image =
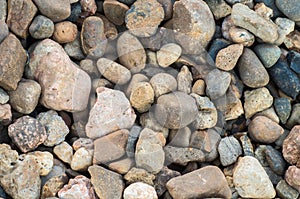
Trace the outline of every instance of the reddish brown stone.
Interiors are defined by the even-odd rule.
[[[286,138],[283,143],[282,152],[285,159],[289,164],[300,166],[300,125],[298,125],[293,127],[289,134]]]
[[[285,179],[288,184],[294,188],[299,192],[300,192],[300,180],[299,182],[300,176],[300,169],[295,166],[290,166],[287,170],[285,174]]]
[[[97,6],[95,0],[80,0],[81,8],[82,6],[82,11],[88,14],[88,15],[92,15],[96,13],[95,12],[97,11]]]

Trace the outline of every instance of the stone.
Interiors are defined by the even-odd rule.
[[[52,146],[57,145],[64,141],[66,136],[69,132],[69,130],[63,119],[55,111],[51,110],[49,111],[40,113],[37,117],[38,121],[43,125],[45,126],[46,131],[47,135],[47,139],[45,140],[43,144],[46,146]]]
[[[288,184],[299,192],[300,190],[300,184],[298,178],[299,180],[300,170],[298,167],[294,166],[289,166],[287,170],[286,171],[285,175],[285,179]]]
[[[269,19],[269,21],[272,16],[273,18],[273,12],[272,8],[270,8],[263,3],[257,3],[254,7],[254,11],[259,15],[266,19]]]
[[[294,31],[287,35],[286,36],[285,40],[284,41],[285,46],[289,49],[294,50],[298,52],[300,52],[300,32],[296,30],[294,30]],[[300,22],[297,22],[298,26],[299,26]]]
[[[282,91],[287,95],[290,97],[294,98],[293,99],[297,97],[298,93],[300,90],[300,82],[297,76],[289,67],[287,61],[281,58],[280,58],[274,66],[270,68],[269,69],[268,71],[273,81],[279,88]]]
[[[220,155],[220,159],[221,163],[223,166],[227,166],[232,164],[236,162],[239,156],[242,155],[242,149],[238,140],[232,136],[228,137],[222,138],[218,146],[218,151]]]
[[[64,186],[58,193],[59,198],[64,198],[73,199],[78,198],[78,196],[83,199],[96,199],[96,196],[94,190],[90,181],[91,180],[82,175],[79,175],[74,178],[75,179],[70,179],[67,185],[64,185]]]
[[[162,147],[164,144],[162,140],[161,139],[159,134],[151,130],[151,129],[146,128],[141,131],[141,132],[138,140],[136,146],[135,156],[136,166],[144,169],[151,173],[158,173],[162,168],[164,164],[165,159],[165,155],[164,151]]]
[[[286,124],[286,128],[287,126],[290,130],[291,129],[296,125],[300,124],[299,116],[300,112],[300,104],[298,103],[297,103],[293,105],[292,110],[292,111],[288,120]]]
[[[152,108],[149,113],[145,113],[141,115],[140,120],[141,125],[143,128],[147,128],[151,129],[156,132],[159,132],[163,134],[165,138],[167,138],[169,133],[169,129],[165,127],[164,127],[160,124],[152,113]]]
[[[77,33],[78,32],[77,27],[74,23],[68,21],[64,21],[62,22],[56,23],[54,27],[53,39],[57,42],[60,43],[66,43],[74,41],[76,39]]]
[[[38,10],[34,3],[30,0],[9,0],[7,6],[8,10],[6,22],[10,30],[18,36],[19,36],[24,39],[26,39],[28,35],[28,29],[30,25],[30,24]]]
[[[108,53],[109,52],[113,54],[110,56],[115,56],[116,49],[115,48],[115,43],[116,42],[112,41],[118,37],[118,31],[115,25],[107,19],[104,15],[100,15],[99,17],[101,18],[104,24],[104,33],[107,39],[109,39],[107,43],[106,49],[106,53]]]
[[[201,168],[186,174],[173,178],[167,182],[166,186],[170,194],[174,198],[203,198],[207,197],[211,198],[212,197],[231,198],[232,195],[224,175],[220,169],[215,166],[207,166],[202,168]],[[186,188],[189,187],[189,189]]]
[[[288,184],[287,183],[285,180],[281,180],[277,185],[276,187],[276,191],[279,197],[283,199],[291,199],[298,198],[299,194],[299,192],[297,191]]]
[[[71,146],[66,142],[65,141],[61,143],[60,144],[55,146],[53,149],[53,153],[61,160],[66,163],[70,164],[73,157],[73,150]]]
[[[189,147],[189,144],[191,136],[191,130],[187,127],[182,128],[177,130],[172,130],[169,135],[170,143],[169,141],[168,145],[176,147],[181,147],[186,148],[184,147]]]
[[[205,86],[205,81],[201,79],[198,80],[193,84],[192,89],[192,93],[194,93],[198,95],[203,95],[205,94],[205,90],[206,84]]]
[[[45,16],[49,18],[54,22],[58,22],[68,18],[70,16],[71,12],[71,8],[70,1],[68,0],[56,0],[49,2],[45,2],[42,0],[33,0],[33,1],[36,5],[41,13]]]
[[[223,18],[231,14],[231,7],[223,0],[219,1],[217,0],[213,0],[211,1],[207,1],[207,3],[214,16],[216,20]]]
[[[175,34],[175,38],[179,45],[183,48],[183,52],[187,54],[199,54],[205,49],[212,38],[215,32],[215,22],[212,14],[208,6],[204,1],[192,0],[185,1],[181,0],[174,3],[173,8],[173,19],[172,17],[173,25],[173,29],[178,33]],[[185,16],[184,18],[181,16]]]
[[[265,5],[273,10],[273,18],[275,18],[282,15],[281,14],[281,13],[278,9],[275,3],[275,0],[256,0],[256,3],[264,3]]]
[[[39,151],[34,151],[29,153],[25,155],[28,156],[32,156],[37,164],[39,165],[40,171],[40,176],[45,176],[49,174],[52,169],[54,163],[53,162],[53,156],[50,152],[44,151],[45,152]]]
[[[0,31],[1,29],[0,34],[0,44],[9,34],[9,30],[7,24],[6,25],[5,21],[1,21],[0,19]],[[0,1],[0,5],[1,7],[1,3]]]
[[[287,38],[287,36],[295,30],[295,22],[287,18],[283,18],[280,17],[276,18],[275,22],[278,26],[278,32],[279,36],[277,40],[274,44],[276,45],[280,45],[284,43],[284,42]]]
[[[259,44],[254,47],[254,50],[256,54],[259,58],[265,67],[268,68],[272,67],[278,60],[280,58],[281,52],[280,48],[277,46],[270,44]]]
[[[133,108],[135,108],[139,113],[143,113],[148,111],[154,101],[154,91],[150,83],[146,82],[140,82],[135,85],[135,87],[133,87],[130,97],[130,102]]]
[[[268,89],[264,87],[256,89],[255,89],[251,91],[246,91],[244,92],[245,100],[244,107],[246,118],[250,118],[256,113],[264,110],[270,107],[272,107],[271,106],[273,102],[273,98],[270,93]]]
[[[232,44],[234,45],[229,45],[229,46],[225,48],[220,50],[217,55],[216,60],[216,67],[222,70],[229,71],[233,69],[236,65],[240,56],[242,55],[243,51],[243,45],[241,44]]]
[[[135,154],[136,144],[137,141],[139,137],[140,133],[142,129],[142,127],[135,125],[130,129],[127,142],[126,147],[126,153],[127,157],[132,158],[133,158]]]
[[[94,148],[94,141],[92,139],[88,138],[86,138],[80,137],[80,138],[74,141],[72,145],[72,147],[76,152],[79,148],[83,147],[89,150],[93,150]]]
[[[253,146],[250,139],[247,135],[242,135],[239,139],[241,143],[243,151],[244,156],[254,156],[254,153]]]
[[[269,81],[269,77],[268,73],[263,65],[255,54],[251,49],[247,48],[245,48],[237,64],[239,73],[242,81],[246,85],[252,88],[258,88],[267,85]]]
[[[294,21],[300,21],[300,15],[298,11],[299,11],[299,6],[296,0],[290,0],[286,1],[280,0],[276,0],[275,2],[278,9],[285,15],[289,18]]]
[[[181,55],[182,51],[181,47],[177,44],[173,43],[170,43],[163,45],[160,49],[156,54],[158,63],[161,67],[167,67],[171,65],[172,64],[177,61],[177,60]]]
[[[188,148],[175,147],[171,146],[167,146],[165,147],[164,148],[165,158],[166,160],[165,161],[166,165],[169,165],[174,163],[177,164],[184,166],[188,165],[187,164],[187,163],[196,161],[201,163],[205,161],[205,156],[203,152],[199,149],[187,147]]]
[[[11,105],[13,109],[21,113],[26,114],[33,112],[36,107],[38,103],[41,92],[41,88],[39,84],[36,82],[32,80],[22,79],[18,84],[18,86],[16,90],[8,92],[9,96],[10,105]]]
[[[8,130],[8,134],[16,146],[24,153],[31,151],[38,147],[38,145],[42,144],[47,138],[46,130],[45,129],[43,125],[36,119],[29,116],[23,116],[15,121],[13,124],[9,125]]]
[[[277,185],[279,182],[279,181],[283,179],[282,176],[281,176],[277,174],[269,167],[264,167],[264,169],[266,172],[270,180],[273,185]]]
[[[233,181],[235,188],[240,196],[246,198],[274,198],[276,194],[276,193],[270,180],[264,169],[256,158],[249,156],[244,156],[246,157],[239,158],[239,160],[235,168],[233,175]]]
[[[5,92],[1,87],[0,90],[0,104],[2,104],[2,105],[8,102],[9,100],[9,94],[8,96],[7,92]]]
[[[63,163],[64,162],[59,161],[58,159],[54,159],[53,164],[52,170],[51,170],[49,174],[45,176],[41,176],[42,185],[44,185],[47,181],[56,176],[66,175],[65,173],[67,168],[66,167]]]
[[[127,12],[129,8],[127,5],[115,0],[111,0],[103,3],[103,8],[105,16],[112,22],[116,25],[122,25],[125,21],[126,12]]]
[[[0,144],[0,158],[1,156],[0,163],[0,175],[3,176],[4,176],[11,173],[15,168],[16,164],[18,161],[19,156],[17,151],[16,150],[12,150],[10,146],[8,144],[2,143],[4,144]]]
[[[124,184],[122,180],[122,176],[114,172],[108,170],[102,167],[95,165],[91,166],[90,166],[88,170],[91,176],[91,182],[94,188],[96,193],[99,198],[121,198],[124,187]]]
[[[266,149],[266,145],[259,145],[255,150],[255,156],[254,156],[260,163],[263,167],[267,167],[269,166],[267,161],[265,153]]]
[[[91,82],[90,77],[73,62],[70,59],[61,46],[57,43],[49,39],[45,39],[39,43],[31,54],[30,59],[29,67],[25,74],[31,79],[34,78],[38,81],[42,89],[42,93],[40,101],[42,105],[50,109],[59,110],[57,111],[64,110],[71,112],[83,111],[87,107],[89,95],[91,87]],[[60,66],[64,64],[64,68]]]
[[[146,5],[142,0],[136,0],[126,13],[125,20],[126,26],[133,35],[140,37],[147,37],[151,36],[155,34],[158,28],[158,27],[163,20],[164,18],[164,10],[161,4],[155,0],[148,0]],[[138,17],[140,16],[144,16],[142,18]]]
[[[132,90],[135,86],[137,84],[141,82],[149,82],[149,81],[148,77],[142,74],[139,73],[137,74],[132,75],[132,77],[130,81],[127,85],[125,89],[124,90],[125,94],[129,99],[132,91]]]
[[[7,11],[7,1],[5,0],[1,0],[0,3],[0,20],[2,21],[6,21]]]
[[[172,18],[173,12],[173,3],[175,3],[171,0],[158,0],[159,3],[163,6],[164,12],[164,20],[168,20]]]
[[[278,37],[278,28],[276,24],[271,21],[266,19],[259,15],[254,11],[252,10],[247,6],[240,3],[238,3],[232,6],[232,13],[231,15],[234,25],[239,26],[248,30],[263,41],[263,42],[267,43],[271,43],[275,42]]]
[[[70,16],[65,20],[70,21],[72,21],[70,22],[76,23],[78,20],[82,12],[82,9],[80,3],[78,1],[80,0],[70,0],[71,6],[71,12]],[[77,1],[73,3],[72,2],[72,1]]]
[[[94,15],[97,9],[96,1],[94,0],[80,0],[80,2],[82,9],[83,12],[87,13],[87,15]]]
[[[280,118],[281,123],[285,124],[287,121],[291,113],[292,108],[291,105],[291,104],[288,98],[275,98],[274,102],[274,106],[277,114],[278,114],[279,120]]]
[[[89,57],[94,58],[99,58],[104,55],[107,43],[107,41],[105,35],[104,24],[103,20],[99,17],[93,16],[89,16],[91,17],[86,18],[83,22],[81,34],[81,43],[83,52]]]
[[[122,159],[111,163],[109,163],[108,168],[111,170],[123,175],[127,173],[128,173],[129,170],[134,167],[135,163],[133,159],[129,158],[124,158],[126,159]]]
[[[271,107],[260,112],[254,115],[256,116],[254,117],[259,116],[264,116],[270,119],[278,124],[279,123],[279,119],[272,105]]]
[[[48,38],[52,36],[54,31],[54,23],[48,18],[42,15],[37,15],[33,20],[30,26],[29,27],[29,32],[32,37],[36,39],[43,39]]]
[[[97,139],[94,142],[94,150],[93,163],[96,164],[104,164],[110,162],[115,161],[125,155],[125,149],[128,138],[129,131],[124,129],[123,130],[119,130],[110,134]]]
[[[12,34],[9,34],[0,44],[0,50],[1,54],[0,63],[1,71],[0,82],[0,86],[6,90],[16,90],[18,82],[21,80],[24,70],[25,65],[27,58],[26,52],[23,48],[20,42],[17,38],[17,37]]]
[[[193,77],[192,79],[192,75],[187,66],[184,65],[181,69],[177,76],[177,82],[178,86],[177,90],[179,91],[186,92],[184,93],[189,94],[191,92]]]
[[[6,125],[10,124],[10,123],[12,119],[12,115],[11,106],[8,104],[3,104],[5,105],[0,105],[0,122],[2,125]]]
[[[154,185],[153,179],[154,180],[156,178],[154,174],[152,174],[141,168],[138,168],[134,167],[128,171],[124,176],[124,178],[128,184],[131,184],[137,182],[142,182],[151,185],[151,186]]]
[[[159,73],[155,75],[150,79],[150,83],[154,91],[156,99],[157,98],[161,96],[161,95],[166,94],[170,92],[175,91],[177,87],[177,82],[175,78],[171,75],[167,73]]]
[[[206,88],[206,94],[211,98],[209,99],[214,100],[224,95],[226,92],[230,84],[231,80],[231,78],[230,73],[222,71],[218,69],[213,69],[215,70],[210,71],[205,78]]]
[[[123,197],[125,199],[146,199],[144,198],[151,199],[158,199],[158,197],[154,188],[151,186],[142,182],[137,182],[130,185],[124,190]]]
[[[216,59],[217,54],[220,50],[229,46],[230,44],[230,42],[222,38],[217,38],[212,41],[210,46],[208,50],[208,53],[212,59],[213,60],[215,61]]]
[[[83,147],[79,149],[74,153],[72,160],[71,161],[70,167],[71,165],[72,170],[79,171],[83,171],[87,170],[88,167],[92,165],[93,157],[93,152],[91,150],[87,150],[87,149]]]
[[[246,47],[252,46],[255,41],[255,39],[254,35],[247,30],[242,28],[232,27],[229,30],[229,34],[230,40],[234,42],[235,43],[241,44],[245,46]]]
[[[85,57],[84,53],[83,53],[81,48],[80,33],[77,33],[77,35],[75,39],[71,42],[65,44],[64,47],[65,52],[71,57],[77,60],[83,60]],[[83,67],[82,66],[80,61],[80,63],[80,68],[86,72],[90,75],[90,71],[84,69],[87,69]],[[97,77],[99,76],[99,72],[97,71],[96,67],[93,67],[94,71],[92,72],[96,71]]]
[[[123,92],[103,87],[99,87],[96,91],[98,96],[95,104],[91,110],[89,115],[89,119],[85,129],[86,129],[86,133],[89,138],[97,138],[121,129],[128,129],[132,127],[136,118],[134,111],[131,106],[129,101]]]
[[[172,93],[163,95],[158,98],[157,101],[157,105],[155,108],[154,113],[155,117],[159,123],[160,124],[164,127],[166,127],[172,129],[178,129],[186,126],[191,123],[196,119],[198,112],[196,101],[194,98],[182,92],[177,91]]]
[[[120,36],[117,41],[117,52],[120,63],[130,70],[133,73],[137,73],[144,69],[146,64],[146,53],[143,46],[137,38],[133,35],[127,31],[120,35]],[[156,0],[151,0],[154,1]]]
[[[43,199],[52,197],[56,196],[57,193],[62,189],[64,185],[68,183],[68,178],[66,174],[61,175],[55,176],[49,179],[42,187],[41,194],[41,198]]]
[[[156,176],[154,183],[154,187],[158,196],[162,196],[167,190],[166,184],[169,180],[173,178],[182,175],[179,172],[174,170],[168,169],[168,167],[163,167],[163,168]]]
[[[268,145],[267,147],[266,145],[265,156],[266,154],[266,159],[271,169],[277,174],[282,176],[283,175],[284,175],[286,164],[283,157],[281,153],[272,147],[273,146]]]
[[[282,153],[284,158],[289,164],[294,165],[300,165],[299,145],[300,130],[300,126],[299,125],[295,125],[297,126],[294,126],[286,138],[283,143],[282,149]]]
[[[299,53],[295,51],[289,51],[287,55],[287,60],[291,69],[298,74],[300,74],[300,69],[299,65],[300,61],[300,53]]]

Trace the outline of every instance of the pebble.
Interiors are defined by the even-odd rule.
[[[271,67],[277,62],[280,57],[281,53],[281,51],[279,47],[271,44],[259,44],[254,47],[254,50],[256,54],[266,68],[270,68]]]
[[[218,1],[219,0],[214,0],[212,1],[207,1],[207,3],[214,16],[216,20],[223,18],[231,14],[231,8],[224,0]]]
[[[230,73],[222,71],[218,69],[213,69],[215,70],[210,71],[205,78],[206,88],[206,93],[210,98],[212,100],[219,98],[225,94],[230,84],[231,80],[231,78]]]
[[[275,0],[256,0],[256,3],[264,3],[267,7],[271,8],[273,12],[273,17],[271,18],[275,18],[282,15],[282,14],[278,9],[275,3]]]
[[[78,32],[77,27],[74,23],[68,21],[64,21],[62,22],[56,23],[54,27],[53,38],[55,41],[62,44],[62,43],[66,43],[74,41],[76,39],[77,33]]]
[[[205,95],[205,90],[206,88],[205,81],[201,79],[197,80],[196,81],[193,85],[192,88],[192,93],[194,93],[198,95]]]
[[[127,129],[131,128],[136,118],[134,111],[131,106],[129,101],[123,92],[103,87],[99,87],[96,91],[97,91],[97,100],[90,112],[89,117],[88,123],[86,125],[86,133],[88,137],[93,139],[96,138],[101,137],[112,132],[116,131],[120,129]]]
[[[94,15],[97,9],[96,1],[94,0],[80,0],[81,8],[82,6],[82,11],[88,14],[89,15]]]
[[[284,132],[284,129],[279,125],[270,119],[264,116],[257,116],[251,121],[248,127],[248,131],[251,138],[259,142],[264,143],[272,143],[276,141]]]
[[[124,189],[124,184],[122,180],[122,176],[114,172],[108,170],[102,167],[95,165],[88,167],[88,170],[91,176],[91,182],[94,188],[96,193],[99,198],[120,198],[122,197],[122,193]]]
[[[37,164],[39,165],[40,169],[40,176],[45,176],[49,174],[52,169],[54,163],[53,162],[53,156],[50,152],[44,151],[45,152],[39,151],[34,151],[29,153],[25,155],[28,156],[32,156]]]
[[[0,44],[9,34],[9,29],[6,23],[4,22],[6,21],[1,21],[0,19],[0,31],[1,29],[0,34]],[[1,7],[1,3],[0,1],[0,5]]]
[[[300,112],[300,104],[298,103],[297,103],[293,105],[291,114],[286,124],[286,127],[290,129],[294,127],[296,125],[300,124],[299,116]]]
[[[146,199],[144,198],[151,199],[158,199],[158,197],[154,188],[154,187],[151,186],[142,182],[137,182],[130,185],[124,190],[123,197],[125,199]]]
[[[163,6],[164,12],[164,20],[168,20],[172,18],[173,14],[173,6],[174,2],[171,0],[156,0]]]
[[[36,46],[31,54],[29,66],[25,72],[26,76],[31,79],[36,78],[42,89],[42,94],[40,100],[41,104],[48,108],[60,111],[61,110],[65,110],[71,112],[83,111],[87,107],[89,95],[91,87],[91,82],[90,77],[73,62],[70,59],[61,46],[53,40],[45,39]],[[64,67],[60,66],[64,65]]]
[[[288,98],[275,98],[274,102],[274,106],[277,114],[281,122],[281,123],[286,124],[287,121],[291,113],[292,108],[291,105],[291,104]]]
[[[172,130],[169,135],[168,138],[170,139],[170,143],[169,141],[168,145],[176,147],[188,147],[189,145],[190,140],[191,136],[191,130],[187,127],[182,128],[177,130]]]
[[[88,138],[86,138],[80,137],[80,138],[73,142],[72,147],[76,152],[79,148],[83,147],[89,150],[93,150],[94,148],[94,143],[92,139]]]
[[[8,102],[9,101],[9,97],[8,93],[1,88],[0,89],[0,104],[2,104],[2,105]]]
[[[110,162],[115,161],[122,157],[125,153],[126,145],[128,138],[129,131],[125,129],[124,129],[112,133],[97,139],[94,142],[94,150],[93,163],[96,164],[104,164]]]
[[[65,173],[67,168],[66,167],[62,162],[57,159],[54,159],[53,164],[54,162],[52,169],[49,174],[45,176],[41,176],[42,185],[44,185],[47,181],[56,176],[66,175]]]
[[[242,55],[243,51],[243,45],[241,44],[232,44],[234,45],[229,45],[229,46],[220,50],[217,55],[216,60],[216,67],[222,70],[229,71],[233,69],[236,65],[240,56]]]
[[[137,83],[133,88],[130,97],[130,101],[132,106],[140,113],[147,112],[150,108],[152,104],[154,101],[154,91],[150,83],[146,82],[139,82],[141,83]]]
[[[300,135],[300,126],[298,125],[297,125],[293,127],[289,134],[286,138],[283,143],[282,149],[282,153],[285,160],[289,163],[293,165],[296,164],[296,165],[300,165],[299,145],[297,141],[299,139]]]
[[[155,117],[159,123],[160,124],[164,127],[166,127],[172,129],[178,129],[186,126],[194,121],[197,117],[198,111],[195,99],[192,97],[182,92],[177,91],[172,93],[163,95],[158,98],[157,101],[157,105],[155,108],[154,113]]]
[[[88,167],[92,165],[93,158],[93,154],[92,151],[85,149],[87,148],[81,147],[83,148],[78,149],[74,154],[70,165],[72,170],[77,171],[83,171],[87,170]]]
[[[285,175],[285,179],[288,184],[299,192],[300,192],[300,185],[299,181],[300,169],[298,167],[294,166],[289,166],[287,170],[286,171]]]
[[[230,40],[234,42],[235,43],[241,44],[247,47],[252,46],[255,41],[255,39],[254,35],[245,29],[242,28],[232,27],[229,30],[229,34]]]
[[[61,160],[66,163],[71,164],[71,161],[73,157],[73,150],[71,146],[66,142],[65,141],[61,143],[60,144],[55,146],[53,149],[53,153]]]
[[[127,83],[131,78],[131,74],[129,70],[123,66],[117,63],[106,58],[99,58],[97,62],[97,67],[99,71],[106,79],[115,84],[122,85]]]
[[[264,168],[266,172],[269,177],[269,178],[272,183],[272,184],[276,186],[279,182],[279,181],[283,179],[282,176],[281,176],[277,174],[269,167],[264,167]]]
[[[42,15],[37,15],[33,20],[29,28],[29,32],[32,37],[36,39],[43,39],[48,38],[52,36],[54,31],[54,23],[48,18]]]
[[[265,153],[266,149],[266,145],[259,145],[255,150],[255,157],[260,163],[263,167],[268,167],[269,165],[267,161]]]
[[[286,1],[280,0],[276,0],[275,2],[278,9],[285,15],[289,18],[294,21],[300,21],[300,19],[299,8],[300,8],[298,3],[297,0],[290,0]]]
[[[258,88],[267,85],[269,81],[269,76],[264,66],[260,61],[256,55],[252,50],[248,48],[244,48],[243,54],[241,56],[237,64],[239,73],[242,81],[246,85],[252,88]]]
[[[37,117],[38,121],[45,127],[47,135],[47,139],[45,140],[43,144],[50,147],[57,145],[64,141],[66,136],[69,132],[69,130],[63,119],[55,111],[51,110],[49,111],[40,113]]]
[[[13,124],[9,125],[8,129],[8,133],[10,137],[16,146],[24,153],[31,151],[38,147],[38,145],[42,144],[47,138],[46,130],[45,129],[43,125],[36,119],[29,116],[23,116],[15,121]]]
[[[15,35],[14,35],[10,33],[0,44],[0,49],[1,55],[0,62],[1,70],[0,85],[3,89],[8,90],[16,90],[18,82],[21,80],[24,70],[25,65],[27,58],[26,52],[23,48],[20,42]]]
[[[232,164],[235,163],[239,156],[242,155],[242,149],[238,140],[232,136],[228,137],[222,138],[218,146],[218,150],[220,157],[221,164],[224,166],[227,166]]]
[[[146,65],[146,53],[143,46],[138,39],[127,31],[120,35],[120,36],[117,41],[117,48],[118,58],[121,64],[125,66],[127,68],[133,73],[137,73],[144,69]],[[152,0],[155,1],[157,0]]]
[[[161,132],[164,136],[165,138],[168,137],[169,131],[169,129],[165,127],[164,127],[160,124],[152,113],[152,108],[150,113],[146,113],[142,114],[140,118],[140,122],[143,128],[147,128],[151,129],[156,132]]]
[[[244,156],[254,156],[254,153],[253,146],[250,139],[247,135],[242,135],[239,139],[241,143],[243,151]]]
[[[83,199],[96,199],[96,196],[93,188],[89,179],[82,175],[79,175],[74,178],[75,179],[70,179],[68,183],[69,184],[64,185],[64,186],[58,193],[59,198],[62,198],[75,199],[79,197]]]
[[[126,12],[127,12],[129,8],[127,5],[115,0],[111,0],[103,3],[103,7],[105,16],[112,22],[116,25],[121,25],[125,22],[125,18]]]
[[[128,173],[129,170],[134,167],[135,163],[135,161],[133,159],[129,158],[124,158],[126,159],[122,159],[111,163],[109,163],[108,168],[111,169],[111,170],[123,175],[127,173]]]
[[[10,124],[10,123],[12,119],[12,115],[11,106],[8,104],[3,104],[5,105],[0,105],[0,120],[2,125],[6,125]]]
[[[150,79],[150,83],[154,91],[155,95],[156,99],[157,98],[165,94],[175,91],[177,88],[177,80],[171,75],[167,73],[159,73],[155,75]]]
[[[78,2],[71,3],[72,0],[70,0],[71,6],[71,12],[70,16],[65,20],[70,21],[72,21],[70,22],[76,23],[80,17],[81,13],[82,13],[82,9],[80,3],[76,0]]]
[[[300,74],[300,53],[299,53],[295,51],[289,51],[287,55],[287,60],[291,69],[298,74]]]
[[[287,39],[287,35],[294,31],[295,27],[295,22],[287,18],[283,18],[279,17],[277,18],[276,18],[275,22],[278,26],[278,32],[279,36],[277,40],[274,44],[279,45],[281,45]]]
[[[270,20],[270,19],[273,15],[273,10],[267,6],[263,3],[257,3],[254,7],[254,11],[259,15],[266,19]]]
[[[137,182],[142,182],[151,185],[151,186],[154,185],[154,179],[156,178],[154,174],[152,174],[141,168],[132,167],[134,168],[130,169],[126,175],[124,175],[124,178],[128,184],[136,183]]]
[[[161,67],[165,67],[164,68],[169,66],[178,60],[178,59],[181,55],[182,51],[181,47],[177,44],[173,43],[169,43],[162,46],[159,51],[157,51],[156,55],[158,63]]]
[[[85,56],[81,48],[80,33],[81,32],[78,32],[76,37],[73,41],[65,44],[64,47],[65,52],[71,57],[77,60],[82,60],[86,57]],[[80,68],[89,74],[90,74],[89,71],[85,70],[86,69],[81,66],[81,62],[80,64]],[[98,72],[94,72],[97,74],[97,78],[99,76],[99,72],[97,70],[95,66],[94,69],[94,70]]]
[[[45,2],[42,0],[33,0],[33,1],[38,8],[41,13],[45,16],[49,18],[54,22],[58,22],[68,18],[70,16],[71,12],[71,8],[70,1],[68,0],[54,0],[50,2]]]
[[[93,16],[87,18],[83,21],[81,35],[81,43],[83,52],[89,57],[94,58],[99,58],[104,55],[107,43],[107,41],[105,35],[104,24],[103,20],[99,17]]]
[[[233,175],[233,181],[235,188],[240,196],[244,198],[274,198],[276,194],[276,193],[270,180],[264,169],[256,158],[249,156],[244,156],[246,157],[239,158],[239,160],[235,168]]]
[[[154,187],[158,196],[160,197],[161,196],[167,191],[166,183],[171,179],[173,178],[181,175],[180,172],[173,170],[172,170],[167,167],[163,167],[163,168],[156,176],[154,183]]]
[[[272,106],[273,102],[273,98],[268,89],[264,87],[256,89],[255,89],[251,91],[246,91],[244,92],[245,100],[244,107],[246,118],[250,118],[255,114],[258,112],[262,111]]]
[[[7,1],[5,0],[0,0],[0,19],[1,21],[5,21],[6,20],[7,12]]]
[[[107,44],[106,47],[106,53],[108,53],[109,52],[113,54],[113,55],[115,59],[115,54],[116,50],[114,44],[115,46],[114,38],[115,40],[118,36],[118,31],[115,25],[107,19],[104,15],[100,15],[99,17],[101,18],[104,24],[104,33],[107,39],[109,39]],[[113,51],[111,52],[109,51]]]
[[[213,40],[212,40],[211,44],[209,48],[208,53],[212,59],[213,60],[215,61],[216,59],[217,54],[220,50],[229,46],[230,44],[230,42],[229,41],[222,38],[217,38]]]
[[[184,92],[188,94],[191,92],[193,77],[192,79],[192,74],[187,66],[184,65],[181,69],[177,76],[177,82],[178,86],[177,90],[180,91]]]
[[[271,169],[277,174],[283,176],[286,168],[286,164],[281,153],[272,147],[273,146],[268,145],[267,147],[266,145],[265,156],[266,154],[266,159]]]
[[[165,146],[167,147],[164,147],[165,157],[165,163],[168,165],[175,163],[186,167],[187,163],[196,161],[199,162],[204,162],[205,160],[205,156],[203,152],[199,149],[193,148],[185,148],[169,146]]]
[[[126,153],[127,157],[131,158],[134,157],[135,153],[136,143],[139,137],[140,133],[142,129],[142,127],[135,125],[130,129],[127,142],[126,147]]]
[[[62,189],[64,185],[68,183],[68,178],[66,174],[62,174],[62,175],[55,176],[49,179],[42,187],[41,194],[41,198],[43,199],[47,198],[48,199],[52,197],[55,197],[58,192]]]
[[[297,191],[288,184],[287,183],[285,180],[281,180],[277,185],[276,187],[276,191],[279,197],[283,199],[294,199],[299,197],[299,192]]]
[[[151,129],[146,128],[141,131],[138,141],[136,145],[135,157],[136,165],[137,167],[142,168],[148,171],[148,172],[156,174],[157,173],[161,170],[164,165],[165,158],[165,154],[163,149],[162,147],[164,144],[157,133],[151,130]]]
[[[270,108],[263,110],[263,111],[256,114],[254,115],[257,116],[264,116],[272,120],[278,124],[279,124],[279,119],[272,105]]]
[[[201,168],[186,174],[173,178],[167,182],[166,186],[170,194],[174,198],[197,198],[212,197],[216,197],[216,192],[218,197],[225,198],[231,198],[232,194],[224,175],[218,167],[214,166],[207,166],[202,168]],[[189,189],[186,188],[189,187]]]
[[[151,36],[155,34],[158,28],[158,25],[163,21],[164,17],[164,10],[161,4],[156,0],[149,0],[146,4],[141,0],[136,0],[126,13],[125,20],[126,26],[132,34],[138,37],[147,37]],[[139,17],[142,16],[144,17]]]
[[[80,62],[80,68],[90,75],[91,78],[95,78],[95,79],[92,80],[92,87],[93,91],[97,90],[95,89],[101,86],[99,86],[102,82],[102,81],[106,81],[109,82],[109,81],[103,78],[102,79],[101,82],[99,78],[97,78],[95,77],[100,77],[100,75],[99,70],[98,70],[96,65],[92,59],[82,59]]]
[[[294,31],[287,35],[284,41],[285,46],[289,49],[293,50],[297,50],[295,51],[300,52],[299,50],[300,48],[300,32],[296,30],[294,30]],[[298,26],[300,25],[300,22],[297,22]]]
[[[271,43],[275,42],[278,38],[278,28],[276,24],[271,21],[264,18],[259,15],[254,11],[252,10],[247,6],[240,3],[236,3],[238,4],[233,5],[231,15],[234,25],[239,26],[248,30],[263,41],[263,42],[267,43]]]
[[[132,75],[132,77],[129,83],[127,84],[125,90],[124,88],[125,95],[129,98],[131,94],[132,90],[135,86],[137,84],[141,82],[149,82],[149,81],[148,77],[142,74],[139,73],[137,74]]]
[[[3,176],[11,173],[15,168],[17,161],[18,163],[18,157],[19,159],[18,153],[16,150],[12,150],[10,145],[3,143],[4,144],[0,144],[0,158],[1,156],[0,163],[0,175]]]

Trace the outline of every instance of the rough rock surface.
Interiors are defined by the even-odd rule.
[[[286,138],[283,143],[282,150],[283,155],[286,161],[291,164],[294,165],[300,166],[300,159],[299,146],[300,144],[298,140],[300,139],[300,126],[298,125],[296,126],[294,126]]]
[[[146,199],[144,198],[151,199],[157,199],[158,197],[154,188],[151,186],[142,182],[137,182],[130,185],[124,190],[124,194],[123,195],[124,199]]]

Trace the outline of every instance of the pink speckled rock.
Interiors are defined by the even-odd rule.
[[[287,170],[285,174],[285,179],[288,184],[294,188],[299,192],[300,192],[300,180],[299,182],[300,176],[300,169],[295,166],[290,166]]]
[[[300,125],[298,125],[293,127],[289,134],[286,138],[283,143],[282,152],[284,157],[287,162],[293,165],[300,166]]]

